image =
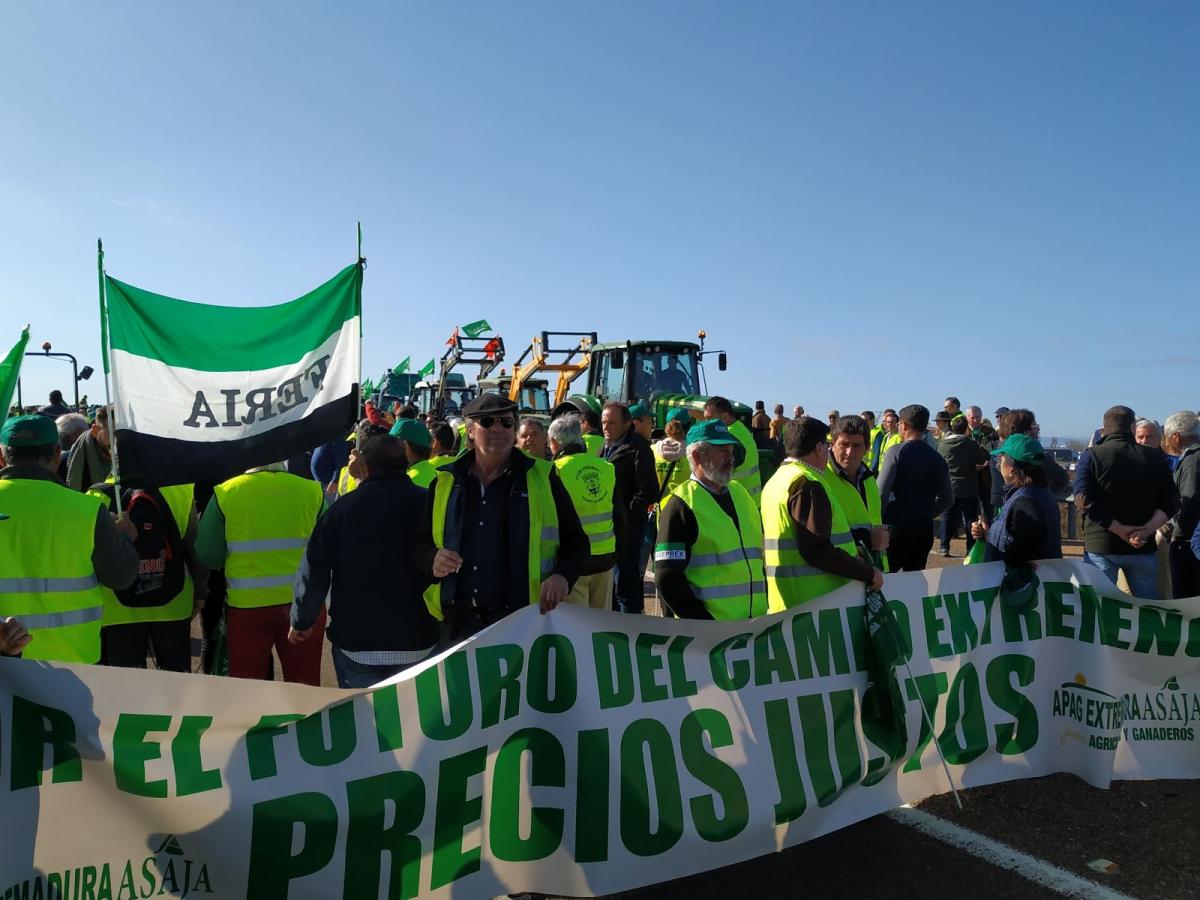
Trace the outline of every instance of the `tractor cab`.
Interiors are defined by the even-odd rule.
[[[511,398],[513,376],[503,374],[497,378],[481,380],[478,384],[479,393],[497,393],[514,400],[522,414],[529,414],[550,417],[550,403],[548,383],[546,379],[525,379],[519,387],[519,395],[515,398]]]
[[[447,373],[441,383],[437,380],[420,381],[415,385],[410,402],[422,413],[435,415],[440,395],[442,408],[442,417],[461,416],[461,411],[475,396],[475,388],[466,384],[465,377],[460,373]]]
[[[588,376],[588,392],[605,402],[615,401],[630,403],[638,400],[647,403],[659,395],[704,396],[707,392],[700,360],[703,346],[690,342],[654,341],[627,341],[622,343],[596,345],[592,348]]]

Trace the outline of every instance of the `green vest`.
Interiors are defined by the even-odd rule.
[[[788,501],[796,481],[803,476],[825,487],[832,511],[832,531],[830,538],[835,547],[849,555],[857,557],[856,549],[844,511],[828,487],[825,475],[803,462],[791,461],[781,466],[763,490],[763,524],[767,582],[770,612],[777,612],[811,600],[848,583],[849,579],[831,574],[808,564],[797,548],[795,528],[788,510]]]
[[[104,604],[103,626],[144,622],[175,621],[191,617],[194,600],[194,588],[189,569],[184,565],[184,583],[179,594],[165,605],[157,607],[129,607],[122,604],[111,589],[101,587]],[[159,489],[168,504],[178,529],[181,541],[186,535],[190,512],[194,501],[194,486],[189,484],[164,487]],[[110,475],[106,481],[111,484],[114,478]],[[102,501],[107,503],[107,497],[101,497]]]
[[[553,462],[569,495],[590,543],[591,555],[595,557],[616,552],[616,545],[613,521],[613,497],[615,486],[615,468],[609,461],[596,458],[585,452],[561,456]]]
[[[559,543],[559,524],[549,480],[550,463],[541,466],[536,464],[527,472],[526,481],[529,504],[530,530],[528,544],[529,550],[527,570],[528,599],[530,604],[538,604],[542,580],[552,572],[558,553]],[[453,472],[439,470],[435,479],[436,490],[432,521],[434,547],[444,548],[445,523],[451,491],[455,480]],[[424,594],[425,603],[433,616],[440,621],[444,618],[442,611],[442,582],[434,582]]]
[[[70,490],[57,482],[34,479],[0,479],[0,510],[9,517],[0,521],[0,617],[17,617],[34,637],[22,654],[26,659],[94,663],[99,661],[103,599],[92,562],[97,515],[103,504],[96,497]]]
[[[256,608],[290,603],[293,598],[293,583],[307,543],[323,505],[322,491],[316,482],[283,472],[261,471],[235,477],[214,488],[214,496],[224,518],[227,553],[225,568],[229,605],[238,608]]]
[[[708,489],[694,479],[690,479],[671,492],[691,509],[697,520],[698,533],[685,574],[694,593],[704,604],[711,616],[717,620],[750,619],[767,613],[767,595],[763,562],[763,535],[758,509],[746,491],[736,481],[728,485],[738,518],[737,525],[718,504]]]
[[[587,451],[597,456],[602,456],[605,440],[602,434],[586,433],[582,436]]]
[[[746,426],[736,419],[728,428],[731,435],[737,438],[745,450],[745,454],[741,465],[735,467],[733,474],[733,479],[739,482],[758,506],[761,502],[762,483],[759,468],[759,458],[757,445]]]
[[[407,474],[414,484],[422,488],[428,489],[429,486],[433,481],[436,475],[436,467],[428,460],[420,460],[407,470]]]
[[[658,505],[660,511],[669,496],[677,487],[690,479],[690,465],[685,448],[683,455],[673,463],[663,458],[660,446],[661,442],[657,442],[652,445],[660,497]],[[669,474],[669,482],[665,482]]]

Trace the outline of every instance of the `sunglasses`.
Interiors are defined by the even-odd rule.
[[[512,429],[515,424],[515,419],[511,416],[500,416],[498,417],[486,415],[480,417],[475,420],[482,428],[489,429],[495,424],[499,423],[503,429]]]

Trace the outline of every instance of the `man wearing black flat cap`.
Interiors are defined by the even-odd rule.
[[[537,466],[534,460],[516,448],[517,406],[502,395],[488,393],[471,401],[463,411],[467,424],[467,451],[450,464],[441,468],[430,486],[415,550],[416,565],[435,579],[426,599],[434,613],[443,620],[443,643],[459,642],[525,605],[538,604],[545,614],[565,599],[590,553],[590,546],[571,500],[553,468]]]

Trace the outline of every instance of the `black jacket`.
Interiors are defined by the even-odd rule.
[[[1173,540],[1190,542],[1200,519],[1200,445],[1186,449],[1181,456],[1174,472],[1174,479],[1180,498],[1180,507],[1174,522]]]
[[[408,550],[414,546],[425,503],[426,491],[415,485],[403,471],[369,476],[356,489],[340,498],[316,523],[299,570],[291,616],[292,627],[303,631],[314,623],[329,593],[331,620],[328,630],[331,642],[346,651],[420,650],[433,646],[438,636],[437,622],[429,612],[421,594],[432,580],[415,565]]]
[[[1117,432],[1103,437],[1080,462],[1075,485],[1075,502],[1084,516],[1084,545],[1086,551],[1103,555],[1141,553],[1152,554],[1156,550],[1153,540],[1138,550],[1109,531],[1108,526],[1115,520],[1125,525],[1141,526],[1159,510],[1172,517],[1179,509],[1179,495],[1164,454],[1160,451],[1137,444],[1130,432]]]
[[[512,486],[508,498],[507,542],[509,583],[505,593],[506,603],[500,614],[507,614],[528,605],[529,507],[526,481],[528,473],[535,465],[535,460],[514,447],[510,460]],[[585,567],[590,552],[590,544],[583,530],[573,504],[556,471],[550,467],[549,481],[559,523],[559,549],[551,574],[560,574],[571,587]],[[471,450],[439,469],[454,475],[444,529],[445,547],[458,551],[462,545],[467,477],[474,463],[475,451]],[[433,563],[437,550],[433,537],[433,514],[440,486],[435,480],[428,491],[414,550],[414,560],[418,568],[432,579]],[[450,574],[441,580],[443,610],[451,605],[455,594],[456,574]]]
[[[948,464],[954,498],[978,498],[979,483],[977,466],[988,463],[988,456],[981,446],[972,440],[969,435],[950,434],[939,441],[937,449]]]
[[[649,443],[630,426],[626,434],[611,444],[605,446],[603,456],[615,467],[617,488],[626,505],[630,523],[644,523],[649,507],[658,501],[659,487],[654,457]],[[643,540],[640,526],[630,529],[629,539]]]

